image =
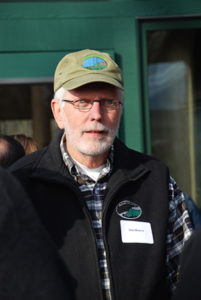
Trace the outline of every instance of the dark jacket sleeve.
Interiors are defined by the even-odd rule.
[[[62,261],[57,252],[56,247],[45,230],[36,214],[32,205],[24,191],[17,180],[7,171],[0,168],[0,189],[1,193],[0,200],[0,286],[0,300],[56,300],[66,300],[73,299],[72,294],[68,286],[68,273]]]

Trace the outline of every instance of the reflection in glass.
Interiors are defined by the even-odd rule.
[[[148,69],[149,85],[149,96],[150,106],[151,128],[152,152],[155,157],[160,158],[167,163],[174,176],[182,185],[187,194],[192,194],[194,185],[194,176],[190,176],[190,174],[194,174],[194,141],[191,133],[193,121],[192,108],[193,104],[192,99],[189,95],[188,90],[188,66],[182,61],[178,61],[176,62],[168,62],[151,64]]]
[[[46,146],[49,142],[56,129],[56,125],[53,118],[50,106],[50,102],[53,96],[53,90],[52,83],[41,83],[39,84],[4,84],[0,85],[0,133],[9,135],[22,134],[32,137],[36,140],[41,147]]]
[[[183,29],[179,30],[163,30],[149,31],[147,35],[147,41],[148,49],[147,53],[148,63],[148,90],[150,114],[151,146],[151,151],[152,155],[162,160],[169,166],[171,175],[174,177],[183,191],[188,194],[201,206],[201,108],[201,60],[200,56],[201,46],[201,30],[197,29]]]

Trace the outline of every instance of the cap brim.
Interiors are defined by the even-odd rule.
[[[96,74],[92,73],[94,74],[86,74],[83,76],[78,77],[70,80],[71,81],[65,82],[62,86],[67,90],[71,90],[87,84],[95,82],[102,82],[110,84],[114,86],[123,90],[124,90],[123,84],[117,80],[111,77],[100,74]]]

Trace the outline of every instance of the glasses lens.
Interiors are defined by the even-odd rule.
[[[80,99],[75,101],[74,100],[74,104],[75,108],[78,108],[80,110],[89,110],[92,106],[92,102],[90,100],[86,99]]]
[[[107,110],[113,110],[118,109],[119,105],[119,101],[113,99],[109,99],[95,100],[94,101],[87,99],[79,99],[74,101],[73,104],[75,108],[80,110],[81,111],[85,111],[90,110],[93,105],[94,102],[99,102],[101,106]]]
[[[107,110],[113,110],[118,108],[119,104],[119,102],[113,99],[104,99],[101,101],[104,106]]]

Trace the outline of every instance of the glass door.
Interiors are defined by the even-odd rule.
[[[200,56],[201,50],[201,22],[193,21],[185,22],[181,20],[177,22],[168,22],[144,23],[142,26],[143,46],[144,82],[144,95],[146,116],[145,120],[146,126],[146,146],[147,152],[160,159],[169,166],[171,175],[175,178],[182,190],[201,206],[201,132],[201,60]]]
[[[21,134],[32,137],[36,140],[40,147],[46,146],[50,141],[57,127],[54,121],[50,106],[50,102],[53,96],[53,77],[55,68],[58,62],[65,54],[63,51],[59,52],[54,51],[46,52],[30,52],[16,52],[0,53],[0,127],[0,134],[13,135]]]

